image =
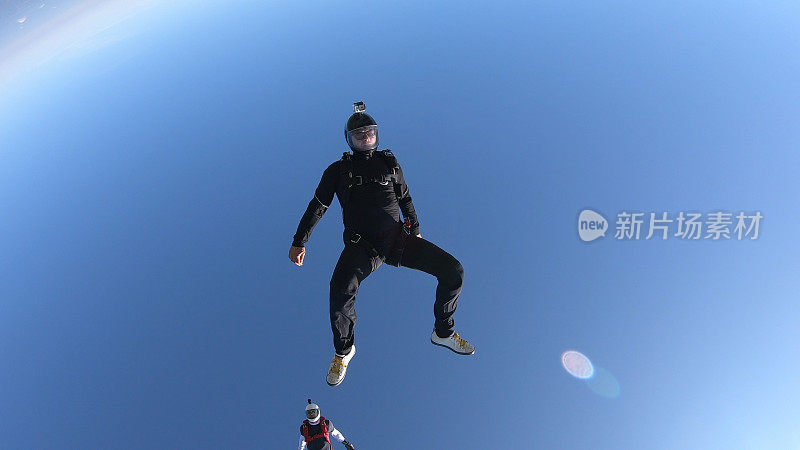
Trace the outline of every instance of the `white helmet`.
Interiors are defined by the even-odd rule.
[[[311,402],[311,399],[308,399],[308,404],[305,409],[306,415],[309,421],[317,421],[320,417],[320,409],[318,405]]]

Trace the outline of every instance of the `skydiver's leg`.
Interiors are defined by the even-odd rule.
[[[348,354],[354,342],[354,329],[356,321],[355,301],[360,283],[371,273],[381,265],[381,259],[370,257],[362,248],[351,246],[345,246],[334,270],[330,283],[330,317],[334,346],[337,354],[342,355]]]
[[[464,269],[457,259],[431,242],[415,236],[409,236],[406,243],[401,262],[401,266],[423,271],[436,277],[438,281],[436,292],[436,300],[434,305],[435,325],[436,334],[440,337],[446,337],[452,335],[454,328],[453,316],[456,310],[459,296],[461,292],[464,278]]]

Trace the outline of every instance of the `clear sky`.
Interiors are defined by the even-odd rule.
[[[800,210],[797,182],[800,106],[800,7],[796,2],[578,1],[479,3],[450,1],[367,4],[320,2],[76,2],[26,34],[15,18],[3,17],[3,59],[0,72],[0,448],[296,448],[306,398],[310,397],[358,449],[800,449],[798,265]],[[324,169],[347,149],[341,130],[358,99],[379,123],[382,148],[392,148],[403,167],[425,236],[459,258],[467,271],[455,328],[478,348],[470,358],[430,345],[435,280],[420,272],[384,266],[365,281],[358,295],[355,357],[343,385],[331,389],[324,380],[333,351],[328,316],[328,281],[342,246],[340,208],[333,205],[313,233],[302,269],[287,260],[291,237]],[[671,233],[666,239],[615,240],[613,228],[621,212],[711,213],[762,214],[758,239],[683,240]],[[584,208],[600,212],[612,228],[605,237],[588,243],[578,239],[577,217]],[[579,350],[595,364],[595,377],[586,381],[569,376],[560,363],[564,350]]]

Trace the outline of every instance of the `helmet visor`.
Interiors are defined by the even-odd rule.
[[[318,409],[307,409],[306,412],[307,418],[312,420],[318,418],[320,414],[320,410]]]
[[[364,151],[375,150],[378,145],[378,134],[377,125],[370,125],[362,127],[347,132],[347,142],[350,147],[356,150]]]

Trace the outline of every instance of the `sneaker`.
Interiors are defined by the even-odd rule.
[[[355,354],[355,345],[353,345],[348,355],[342,356],[336,354],[331,362],[331,364],[326,381],[331,386],[337,386],[342,382],[346,374],[348,364]]]
[[[463,355],[471,355],[475,352],[475,348],[468,342],[459,336],[458,333],[454,332],[448,338],[439,338],[435,331],[431,334],[431,342],[436,345],[448,348],[457,353]]]

